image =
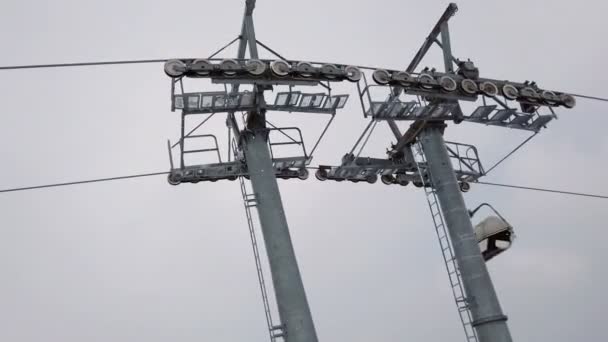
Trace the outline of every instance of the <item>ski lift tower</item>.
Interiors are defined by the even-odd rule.
[[[467,342],[511,342],[512,338],[485,262],[494,255],[503,251],[495,248],[484,258],[462,194],[470,189],[470,184],[486,174],[474,146],[444,141],[443,135],[449,121],[458,124],[466,122],[527,131],[536,134],[557,116],[552,108],[559,107],[574,108],[576,101],[572,95],[541,89],[533,81],[520,83],[481,77],[473,62],[456,59],[452,54],[448,22],[458,9],[452,2],[438,21],[409,65],[405,70],[376,69],[370,76],[376,84],[369,84],[365,72],[357,85],[364,117],[371,120],[350,152],[343,156],[339,166],[321,166],[316,174],[317,179],[356,182],[366,181],[371,182],[379,176],[384,184],[405,186],[411,183],[425,191],[461,321],[465,331]],[[361,153],[378,122],[387,122],[397,141],[388,150],[387,157],[360,157]],[[422,60],[433,45],[437,45],[442,49],[445,71],[441,72],[429,67],[416,71]],[[498,220],[502,227],[492,227],[497,234],[504,234],[499,237],[510,244],[512,228],[503,220]],[[474,103],[482,102],[472,113],[465,115],[459,101]],[[396,122],[413,122],[403,135]]]
[[[165,73],[171,77],[172,97],[172,110],[182,110],[182,126],[180,142],[172,146],[169,142],[171,169],[168,179],[170,184],[197,183],[202,181],[235,180],[240,178],[264,303],[271,342],[278,338],[290,342],[317,342],[317,336],[291,239],[276,178],[306,180],[312,155],[332,122],[337,111],[345,106],[349,95],[333,95],[330,83],[346,81],[357,82],[362,74],[358,68],[342,65],[288,61],[279,56],[280,60],[259,60],[258,44],[272,53],[276,53],[256,40],[252,15],[255,7],[256,0],[246,0],[246,4],[241,34],[235,41],[239,41],[237,59],[176,59],[165,62]],[[309,154],[305,149],[301,132],[297,127],[277,128],[266,120],[266,111],[327,114],[332,116]],[[273,324],[260,262],[250,208],[257,208],[272,277],[280,323]],[[225,112],[228,129],[228,161],[222,161],[216,136],[208,134],[192,134],[213,115]],[[185,92],[184,81],[190,78],[208,78],[215,84],[224,85],[224,92]],[[187,165],[185,156],[208,153],[217,154],[218,163]],[[276,156],[274,149],[284,145],[297,145],[303,147],[302,155],[283,158]],[[206,119],[188,134],[185,130],[187,121],[198,115],[209,115]],[[211,148],[188,149],[187,144],[195,139],[212,142]],[[282,92],[278,92],[273,103],[266,103],[265,93],[282,88],[287,88]],[[179,145],[180,149],[179,166],[174,166],[171,149]],[[288,136],[288,141],[277,142],[270,139],[274,135]],[[253,192],[248,194],[244,179],[250,179]],[[311,87],[319,90],[312,94],[297,89]],[[242,113],[242,124],[239,123],[237,113]],[[230,150],[234,150],[234,160],[231,159]],[[250,59],[244,58],[248,49]],[[294,132],[300,138],[292,138]]]
[[[512,342],[509,329],[486,265],[490,257],[503,251],[495,248],[484,258],[462,194],[470,189],[470,184],[486,174],[475,146],[445,141],[443,136],[448,122],[458,123],[467,122],[537,133],[556,117],[553,107],[574,108],[576,101],[572,95],[541,89],[533,82],[514,82],[481,77],[473,62],[456,59],[452,54],[448,22],[457,10],[456,4],[450,4],[406,70],[392,70],[336,64],[287,60],[256,40],[252,16],[256,0],[247,0],[241,33],[233,42],[239,41],[237,59],[214,59],[215,54],[206,59],[176,59],[165,62],[165,73],[171,77],[172,111],[181,110],[181,137],[177,144],[169,146],[171,165],[169,184],[240,179],[271,341],[280,338],[288,342],[314,342],[318,340],[292,243],[276,179],[306,179],[312,156],[332,122],[337,111],[345,106],[349,96],[332,94],[331,82],[349,81],[356,83],[364,117],[371,121],[351,151],[344,156],[339,166],[320,166],[316,173],[316,179],[374,183],[380,178],[383,184],[405,186],[411,183],[425,191],[458,310],[468,342]],[[327,114],[331,116],[311,152],[307,153],[299,127],[276,128],[266,120],[266,111]],[[250,211],[253,207],[257,208],[270,268],[280,323],[273,324]],[[396,139],[384,158],[359,156],[377,124],[382,121],[387,122]],[[198,128],[217,113],[225,113],[228,130],[228,161],[222,161],[216,137],[210,134],[194,135]],[[443,51],[445,72],[427,68],[416,70],[432,45],[438,45]],[[223,92],[185,92],[184,81],[191,78],[205,78],[225,87]],[[186,165],[185,156],[211,152],[217,155],[218,163]],[[492,238],[510,241],[512,228],[503,219],[499,225],[485,230],[501,235]],[[278,157],[273,150],[283,145],[302,146],[302,156]],[[213,147],[189,150],[186,144],[194,139],[214,142]],[[209,116],[189,132],[185,131],[187,121],[200,115]],[[277,56],[280,60],[259,60],[258,45]],[[464,113],[459,101],[481,104],[469,114]],[[174,167],[171,150],[180,145],[179,165]],[[401,133],[397,121],[413,123],[405,133]],[[288,137],[288,141],[274,142],[273,133]],[[282,88],[268,104],[265,95]],[[250,179],[253,193],[248,194],[244,179]],[[376,84],[368,84],[369,73]],[[355,156],[354,151],[363,140],[362,146]],[[237,113],[243,113],[241,125]],[[287,133],[298,133],[298,139]],[[248,48],[250,59],[244,58]],[[305,92],[312,87],[317,92]]]

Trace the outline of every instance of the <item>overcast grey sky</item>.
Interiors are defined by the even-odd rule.
[[[237,183],[226,182],[170,187],[162,177],[0,195],[0,342],[265,341],[267,337],[243,208]],[[463,336],[423,192],[417,189],[363,184],[318,182],[312,178],[305,182],[280,181],[281,192],[320,341],[463,341]],[[178,133],[178,113],[170,113],[169,81],[159,64],[150,65],[7,71],[0,72],[0,155],[3,161],[0,188],[94,178],[168,169],[165,141]],[[470,207],[490,201],[514,224],[518,238],[513,248],[488,264],[515,341],[605,341],[608,269],[605,264],[607,201],[487,187],[478,185],[465,197]],[[127,59],[206,56],[239,34],[244,1],[28,1],[4,0],[0,5],[0,65],[10,65]],[[451,24],[454,54],[474,60],[484,76],[520,81],[532,79],[548,89],[607,96],[606,1],[498,1],[464,0]],[[290,58],[398,68],[404,68],[447,5],[447,1],[328,1],[258,0],[255,17],[258,38]],[[485,180],[607,194],[607,105],[597,102],[581,101],[575,110],[558,112],[561,119]],[[484,165],[490,165],[527,137],[524,133],[468,124],[449,128],[447,139],[478,145]],[[363,119],[358,102],[354,100],[338,116],[314,163],[336,164],[368,123]],[[310,144],[319,133],[325,120],[318,117],[272,114],[272,120],[285,125],[301,124]],[[366,153],[380,155],[392,140],[387,127],[379,127]],[[424,65],[442,66],[440,56],[433,52]],[[209,125],[223,136],[222,118]],[[353,85],[340,85],[338,89],[354,95]]]

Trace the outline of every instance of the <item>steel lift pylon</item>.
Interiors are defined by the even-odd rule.
[[[255,203],[261,225],[271,272],[281,324],[276,327],[271,327],[273,336],[281,337],[290,342],[317,342],[317,336],[302,279],[298,266],[280,194],[268,145],[268,131],[266,126],[265,111],[249,111],[247,122],[247,133],[243,134],[241,141],[255,197]],[[259,59],[252,15],[255,7],[255,0],[247,0],[237,58],[241,59],[245,57],[245,52],[248,46],[251,59]],[[256,96],[259,101],[264,101],[262,86],[256,88]],[[233,91],[238,90],[238,85],[233,85]],[[234,120],[233,113],[230,120]],[[238,127],[235,122],[234,127]]]
[[[328,180],[375,183],[380,178],[384,184],[406,186],[411,183],[424,189],[432,216],[455,301],[468,342],[511,342],[512,338],[485,262],[506,249],[495,246],[496,240],[511,242],[512,229],[502,217],[486,222],[482,233],[476,234],[462,194],[485,173],[475,146],[444,141],[444,133],[448,122],[458,123],[467,122],[537,133],[556,117],[553,107],[574,108],[576,101],[572,95],[541,89],[533,82],[520,83],[479,77],[479,71],[471,61],[461,61],[452,55],[448,22],[458,9],[451,3],[405,71],[389,70],[338,64],[287,60],[256,40],[252,16],[256,0],[247,0],[236,59],[194,59],[168,60],[164,72],[172,78],[172,110],[182,109],[182,132],[179,144],[181,151],[179,167],[174,168],[170,145],[171,168],[169,184],[240,179],[241,186],[271,342],[279,337],[288,342],[317,342],[317,336],[294,251],[276,178],[308,178],[307,169],[313,154],[334,118],[337,110],[344,107],[349,95],[332,95],[330,82],[350,81],[356,83],[364,118],[372,119],[352,150],[343,157],[340,166],[319,166],[315,176],[322,181]],[[332,114],[331,118],[310,154],[306,152],[300,130],[296,127],[279,129],[266,120],[267,111]],[[222,163],[215,135],[190,135],[216,113],[227,113],[229,144],[228,162]],[[388,158],[360,157],[361,153],[379,121],[387,122],[396,140],[387,151]],[[269,262],[280,323],[274,324],[255,232],[253,208],[257,210]],[[224,84],[224,92],[187,93],[182,82],[184,78],[210,78],[214,84]],[[445,72],[427,68],[415,72],[432,45],[438,45],[443,51]],[[216,151],[219,163],[185,166],[184,154]],[[303,157],[277,158],[272,147],[285,144],[302,146]],[[185,142],[190,138],[213,139],[216,147],[186,151]],[[189,133],[185,133],[186,116],[211,115]],[[288,91],[277,93],[274,103],[267,103],[264,94],[275,87],[288,87]],[[280,60],[260,60],[258,54],[258,44],[277,56]],[[465,116],[460,100],[475,103],[480,99],[484,103]],[[270,133],[278,131],[292,141],[271,143]],[[323,86],[323,92],[308,93],[298,90],[302,86]],[[493,238],[484,256],[480,247],[482,239]],[[397,122],[413,122],[405,133],[401,133]],[[375,70],[371,76],[376,85],[369,84],[364,70]],[[236,112],[243,112],[243,130],[238,126]],[[301,138],[296,139],[286,134],[286,130],[295,130]],[[386,93],[384,98],[376,98],[376,89]],[[243,85],[253,86],[252,91],[239,89]],[[235,161],[230,161],[232,147],[235,153]],[[182,93],[175,93],[178,82]],[[243,178],[251,179],[251,188]],[[250,58],[244,58],[248,49]]]

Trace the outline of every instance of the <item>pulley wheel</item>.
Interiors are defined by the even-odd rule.
[[[382,175],[381,178],[381,182],[386,185],[391,185],[395,183],[395,178],[391,175]]]
[[[399,71],[392,74],[392,79],[396,81],[403,86],[407,86],[410,84],[411,80],[411,75],[408,73],[404,71]]]
[[[470,95],[476,95],[479,89],[475,81],[474,81],[470,79],[465,79],[461,81],[461,87],[464,92]]]
[[[497,86],[493,82],[485,81],[487,82],[482,82],[480,86],[480,91],[481,89],[482,93],[489,97],[493,97],[497,96],[499,91]]]
[[[241,67],[237,61],[229,59],[225,60],[223,60],[220,64],[220,68],[225,75],[228,76],[234,76]]]
[[[405,174],[398,174],[395,179],[396,183],[402,186],[406,186],[410,183],[409,182],[407,179]]]
[[[436,86],[436,82],[435,79],[431,75],[424,73],[423,73],[419,75],[417,80],[420,85],[423,89],[432,89],[435,84]]]
[[[259,76],[263,74],[267,69],[267,65],[263,62],[259,60],[249,60],[246,64],[246,70],[251,74],[255,76]]]
[[[560,99],[565,107],[571,109],[575,107],[576,105],[576,100],[574,97],[574,96],[568,94],[564,94],[562,95],[561,95]]]
[[[175,186],[180,184],[182,179],[181,175],[177,174],[169,174],[168,177],[168,183]]]
[[[354,82],[358,82],[362,77],[362,71],[358,68],[354,66],[347,66],[344,70],[346,74],[346,77],[349,81]]]
[[[439,81],[439,83],[442,89],[447,92],[452,92],[456,90],[458,86],[456,81],[452,77],[448,76],[442,76]]]
[[[555,93],[551,91],[543,91],[542,93],[542,97],[547,103],[551,105],[555,105],[559,99]]]
[[[503,86],[502,90],[503,96],[507,99],[511,100],[515,100],[518,98],[519,94],[519,93],[518,89],[514,86],[510,84],[507,84]]]
[[[312,76],[317,70],[311,63],[305,62],[301,62],[297,64],[296,69],[300,76],[305,77],[307,78]]]
[[[373,184],[377,182],[378,178],[377,174],[370,174],[365,177],[365,181],[370,184]]]
[[[304,180],[308,179],[309,175],[309,171],[305,168],[303,168],[298,171],[298,177],[300,180]]]
[[[206,76],[210,74],[210,73],[214,68],[213,64],[211,63],[207,60],[201,59],[197,59],[191,64],[190,69],[198,75],[202,76]]]
[[[337,77],[340,73],[340,71],[338,67],[334,65],[330,64],[327,64],[322,66],[320,71],[324,77],[332,79]]]
[[[164,71],[168,76],[173,77],[173,78],[182,76],[187,71],[187,67],[185,63],[180,60],[170,60],[165,63],[164,67]]]
[[[278,60],[279,61],[274,61],[270,64],[270,68],[272,72],[276,75],[280,77],[283,77],[288,75],[290,71],[290,66],[287,62]]]
[[[539,96],[536,90],[530,87],[525,87],[527,88],[523,88],[520,93],[522,97],[523,97],[528,101],[533,102],[537,102],[539,97]]]
[[[320,181],[323,181],[327,180],[328,175],[326,170],[322,169],[318,169],[315,173],[315,177]]]
[[[372,77],[375,82],[380,85],[385,85],[389,83],[391,78],[391,77],[388,71],[381,69],[380,69],[373,72]]]

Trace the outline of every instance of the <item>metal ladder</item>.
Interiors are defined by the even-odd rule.
[[[251,210],[252,208],[257,206],[257,200],[254,193],[248,191],[245,179],[242,175],[239,179],[241,191],[243,199],[245,210],[252,246],[258,278],[265,314],[270,340],[272,342],[276,342],[276,338],[284,338],[283,325],[274,325],[266,286],[264,276],[256,235],[254,222]]]
[[[428,171],[428,178],[431,184],[425,184],[425,179],[424,174],[428,168],[426,167],[427,163],[421,144],[418,141],[415,146],[417,166],[432,217],[450,282],[450,284],[461,322],[464,329],[467,342],[479,342],[476,331],[472,324],[472,315],[468,304],[468,300],[462,284],[461,276],[458,264],[455,258],[451,242],[447,232],[442,212],[438,200],[435,188],[431,185],[433,184],[432,175]]]

